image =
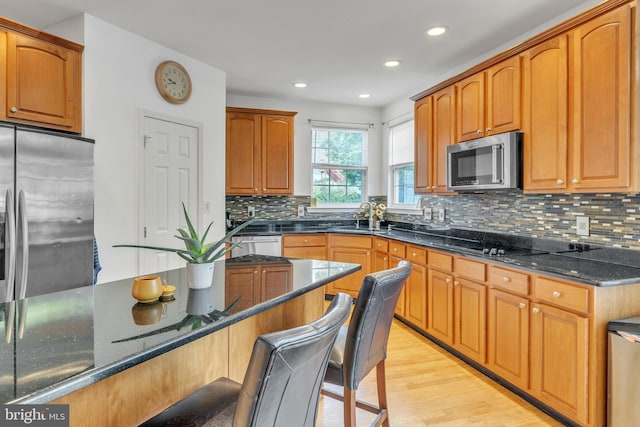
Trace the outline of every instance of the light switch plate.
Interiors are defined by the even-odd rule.
[[[590,224],[589,217],[587,216],[577,216],[576,219],[576,231],[577,235],[584,236],[589,236],[590,232],[589,227],[590,229]]]
[[[433,215],[431,206],[426,208],[424,208],[423,217],[424,220],[432,220],[432,215]]]
[[[255,207],[253,206],[248,206],[248,215],[251,219],[252,218],[255,216]]]
[[[441,221],[445,221],[445,208],[439,208],[438,211],[438,220]]]

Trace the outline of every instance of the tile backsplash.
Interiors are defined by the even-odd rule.
[[[604,245],[640,249],[640,194],[573,194],[531,195],[516,191],[476,194],[460,194],[452,196],[423,195],[422,207],[445,208],[445,223],[452,227],[585,242]],[[247,219],[247,206],[255,206],[257,213],[284,219],[298,218],[298,205],[310,206],[311,198],[307,196],[227,196],[226,201],[227,211],[237,220]],[[421,215],[410,215],[387,212],[385,220],[428,224],[441,224],[434,213],[434,220],[424,220]],[[576,235],[576,219],[578,215],[590,217],[590,236],[580,236]],[[304,218],[353,218],[353,212],[308,215]],[[383,195],[370,198],[376,201],[385,201]]]

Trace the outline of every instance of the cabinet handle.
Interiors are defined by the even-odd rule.
[[[558,291],[553,291],[552,296],[555,298],[559,298],[561,295],[562,294]]]
[[[460,284],[460,282],[456,280],[455,282],[454,280],[454,286],[459,286]]]
[[[558,185],[562,185],[564,184],[564,180],[560,179],[558,179],[557,182]]]
[[[11,110],[10,108],[11,113],[15,113],[19,110],[15,107],[11,107]]]
[[[574,185],[579,183],[579,180],[574,178],[572,181],[572,185],[573,183]]]
[[[304,242],[305,244],[309,242],[308,241],[307,239],[304,239]]]
[[[477,135],[482,135],[482,131],[479,129],[475,132],[477,132]]]
[[[385,261],[388,259],[386,256],[382,259]]]
[[[254,270],[254,274],[257,274],[259,272],[256,270]]]
[[[491,131],[491,128],[489,127],[487,129],[486,127],[486,132],[488,135]]]
[[[266,274],[266,270],[262,270],[262,273],[265,274]]]
[[[536,314],[540,312],[540,309],[536,307],[535,306],[532,310],[533,313]]]
[[[413,252],[415,253],[412,253],[413,258],[414,257],[417,257],[417,253]]]
[[[254,188],[254,191],[257,192],[258,190],[258,188]]]
[[[445,279],[445,281],[447,284],[451,283],[451,279],[450,278],[446,278],[448,279]]]
[[[502,277],[503,282],[506,283],[510,282],[511,280],[511,278],[507,277]]]
[[[519,308],[522,309],[526,308],[526,304],[524,303],[519,303]]]

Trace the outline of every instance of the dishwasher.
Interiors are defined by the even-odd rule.
[[[248,235],[244,236],[236,236],[232,237],[232,243],[239,244],[232,249],[231,256],[233,258],[245,255],[260,255],[281,256],[282,252],[282,239],[281,235]]]
[[[608,408],[607,412],[608,418],[608,427],[617,427],[640,426],[640,378],[639,374],[640,370],[640,316],[611,321],[608,326]]]

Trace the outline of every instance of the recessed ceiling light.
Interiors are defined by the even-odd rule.
[[[443,34],[449,30],[446,26],[435,26],[430,28],[425,31],[425,34],[429,36],[439,36]]]
[[[358,95],[359,97],[359,98],[363,99],[370,98],[371,96],[370,94],[366,93],[362,93]]]
[[[387,61],[383,64],[387,67],[395,67],[399,66],[401,62],[398,60],[390,60],[388,61]]]
[[[296,82],[292,84],[294,85],[293,86],[297,88],[303,88],[307,87],[307,83],[303,82]]]

